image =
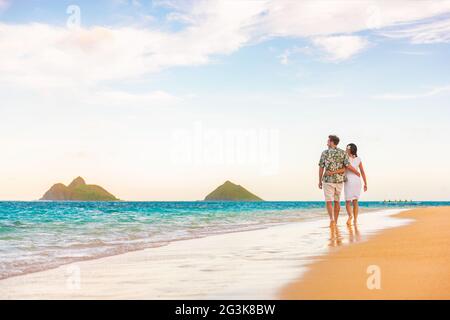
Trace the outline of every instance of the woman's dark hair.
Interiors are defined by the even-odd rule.
[[[357,157],[357,146],[353,143],[351,143],[347,145],[347,149],[349,149],[351,154],[356,157]]]

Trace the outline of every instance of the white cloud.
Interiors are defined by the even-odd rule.
[[[421,93],[408,94],[390,93],[377,95],[371,98],[374,98],[372,99],[389,100],[406,100],[413,99],[430,97],[435,96],[442,94],[449,93],[450,91],[450,85],[446,85],[448,86],[442,86],[433,88],[425,92]]]
[[[369,42],[365,38],[357,36],[332,36],[328,37],[318,37],[313,39],[313,44],[323,50],[326,54],[326,59],[333,61],[340,61],[348,59],[353,56],[359,53],[369,46]]]
[[[261,19],[266,32],[274,35],[306,37],[353,33],[364,30],[384,27],[431,17],[450,12],[450,1],[421,1],[399,0],[393,1],[353,0],[340,2],[308,0],[302,1],[278,0],[267,2],[265,14]]]
[[[412,3],[406,0],[388,1],[346,1],[338,4],[330,1],[294,1],[290,0],[264,1],[219,1],[209,0],[205,1],[163,1],[156,5],[166,5],[171,11],[167,19],[181,19],[186,23],[183,29],[174,32],[140,27],[93,27],[71,30],[61,27],[43,24],[0,24],[0,82],[35,88],[46,87],[68,87],[76,85],[94,86],[105,81],[119,81],[131,78],[137,78],[170,67],[200,65],[209,63],[214,56],[230,54],[244,46],[273,37],[301,37],[309,39],[333,61],[345,60],[364,50],[368,44],[367,39],[351,34],[375,26],[380,28],[430,17],[450,11],[450,1],[419,1]],[[292,50],[279,57],[283,63],[288,63]],[[420,41],[432,41],[428,38],[419,37]],[[0,0],[0,4],[6,4],[6,0]]]
[[[430,55],[431,53],[427,51],[398,51],[397,53],[405,55],[419,56],[423,56]]]
[[[171,105],[180,101],[180,99],[164,91],[155,91],[147,93],[139,93],[139,94],[121,91],[107,90],[100,90],[85,96],[85,103],[97,105],[120,106],[137,106],[141,107],[164,106]]]
[[[442,43],[450,42],[450,17],[445,17],[447,18],[441,20],[430,22],[423,22],[410,25],[403,26],[395,30],[390,30],[383,32],[383,35],[392,38],[405,38],[409,39],[411,43],[415,44],[419,44]]]
[[[126,28],[115,29],[99,27],[88,29],[72,30],[40,24],[22,25],[21,26],[0,24],[0,80],[15,80],[32,84],[42,82],[54,83],[58,85],[83,82],[90,84],[105,80],[116,80],[137,77],[168,67],[204,64],[208,62],[210,55],[231,52],[239,47],[241,39],[224,34],[221,40],[207,42],[204,38],[209,36],[200,34],[202,30],[191,30],[172,35],[142,29]]]
[[[22,25],[0,24],[0,81],[34,85],[45,84],[59,86],[76,84],[81,82],[90,85],[107,80],[119,80],[139,77],[169,67],[199,65],[208,63],[213,55],[232,53],[251,40],[244,27],[249,18],[258,13],[259,7],[253,3],[243,6],[238,2],[218,3],[213,8],[210,4],[207,9],[202,9],[195,23],[178,32],[166,32],[141,28],[121,28],[103,27],[81,28],[76,30],[42,24],[28,24]],[[223,14],[233,12],[234,14]]]
[[[289,60],[291,56],[298,53],[311,54],[311,48],[307,47],[292,47],[294,48],[290,48],[286,49],[278,56],[281,64],[285,65],[289,64]]]
[[[138,0],[115,0],[112,2],[118,5],[131,5],[136,7],[140,7],[141,5],[140,1]]]

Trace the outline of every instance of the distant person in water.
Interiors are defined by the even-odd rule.
[[[364,191],[367,192],[367,180],[363,165],[361,159],[357,154],[357,146],[353,143],[347,144],[346,151],[350,164],[344,169],[333,171],[326,172],[325,174],[334,174],[345,173],[345,178],[344,189],[346,204],[346,208],[348,216],[347,225],[351,225],[353,217],[354,224],[356,225],[359,211],[359,200],[361,192],[361,181],[360,177],[362,176],[364,184]]]
[[[340,140],[336,135],[329,135],[327,142],[328,149],[322,152],[319,163],[319,188],[323,190],[326,203],[326,206],[330,220],[330,226],[334,226],[337,222],[340,210],[340,197],[345,179],[345,168],[350,165],[349,159],[347,154],[344,150],[337,148]]]

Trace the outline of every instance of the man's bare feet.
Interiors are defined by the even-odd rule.
[[[355,226],[357,223],[357,219],[355,217],[354,222]]]
[[[336,225],[335,221],[331,220],[330,223],[330,227],[335,227]]]

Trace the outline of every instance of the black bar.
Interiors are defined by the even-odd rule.
[[[378,318],[382,320],[388,317],[397,316],[404,318],[408,316],[423,316],[428,318],[432,309],[432,314],[439,314],[439,311],[447,312],[450,305],[449,301],[301,301],[269,300],[153,300],[112,301],[76,301],[0,301],[0,311],[7,312],[15,317],[19,317],[31,314],[36,317],[63,319],[68,317],[84,319],[96,316],[104,320],[106,315],[112,315],[116,318],[133,319],[282,319],[314,319],[329,316],[333,318],[342,317],[351,319]]]

